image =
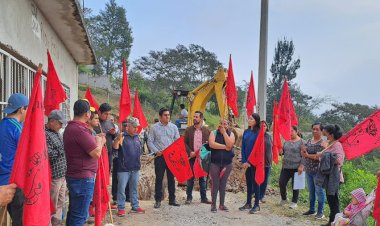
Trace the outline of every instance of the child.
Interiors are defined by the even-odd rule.
[[[365,192],[362,188],[358,188],[351,192],[352,197],[352,201],[351,202],[344,210],[343,214],[341,213],[336,214],[334,222],[332,222],[332,225],[339,226],[348,224],[352,217],[362,209],[365,207],[366,203],[366,196]]]

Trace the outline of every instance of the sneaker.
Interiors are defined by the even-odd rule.
[[[286,205],[288,202],[287,200],[281,200],[279,203],[280,206]]]
[[[212,213],[216,213],[217,211],[216,205],[211,205],[211,211]]]
[[[112,204],[111,206],[111,210],[116,210],[117,209],[117,205],[116,204]]]
[[[145,213],[145,210],[143,208],[139,207],[137,208],[132,208],[130,212],[133,213]]]
[[[315,219],[320,220],[325,218],[324,214],[322,213],[318,213],[317,215],[316,213]]]
[[[317,213],[314,211],[309,210],[306,212],[302,214],[306,216],[312,215],[315,215]]]
[[[201,199],[201,203],[206,204],[212,204],[211,200],[210,202],[207,198],[202,200]]]
[[[156,201],[154,205],[154,209],[155,207],[156,209],[161,207],[161,202],[160,201]]]
[[[186,205],[190,205],[192,202],[192,200],[191,199],[187,199],[185,202]]]
[[[266,199],[264,197],[259,201],[262,203],[266,203]]]
[[[219,210],[225,211],[227,212],[230,210],[224,205],[219,205]]]
[[[289,208],[294,209],[296,209],[298,207],[297,203],[293,203],[293,201],[289,206]]]
[[[241,211],[250,210],[252,207],[253,206],[247,203],[246,204],[238,209]]]
[[[121,217],[125,216],[126,213],[125,210],[119,210],[118,209],[117,216]]]

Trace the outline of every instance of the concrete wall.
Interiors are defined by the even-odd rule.
[[[87,74],[82,73],[80,74],[79,75],[79,83],[82,84],[88,85],[91,87],[98,88],[107,89],[112,93],[116,94],[120,94],[121,92],[121,91],[120,87],[113,87],[110,82],[109,78],[106,76],[95,76],[95,77],[87,75]]]
[[[37,65],[42,62],[43,66],[43,70],[47,72],[47,56],[46,52],[48,48],[51,55],[61,82],[70,87],[70,107],[71,111],[70,115],[73,116],[73,112],[72,107],[78,96],[78,72],[76,63],[60,39],[46,20],[42,14],[31,0],[0,0],[0,42],[11,48],[30,61]]]

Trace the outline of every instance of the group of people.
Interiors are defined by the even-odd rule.
[[[117,215],[121,217],[126,215],[125,207],[127,199],[132,203],[130,212],[145,213],[144,209],[140,207],[138,199],[138,185],[141,167],[140,156],[141,141],[137,133],[140,124],[138,118],[130,117],[124,120],[119,129],[111,117],[112,107],[107,103],[103,103],[97,112],[84,98],[73,103],[74,118],[68,123],[60,110],[54,110],[49,114],[45,129],[47,146],[52,175],[51,196],[56,211],[51,220],[51,225],[61,225],[63,217],[62,211],[65,201],[66,187],[69,192],[69,204],[66,225],[83,225],[91,214],[96,172],[98,168],[98,161],[105,145],[108,154],[109,168],[112,172],[112,208],[117,210]],[[281,153],[283,157],[279,183],[281,196],[280,205],[289,204],[290,208],[296,209],[300,190],[294,190],[290,204],[287,200],[287,185],[290,179],[294,180],[295,174],[306,173],[310,203],[309,210],[303,215],[314,215],[318,219],[324,218],[323,211],[326,197],[330,208],[329,225],[336,222],[346,222],[344,216],[349,217],[359,210],[358,205],[362,205],[363,197],[363,189],[352,191],[353,201],[345,210],[342,217],[339,213],[339,184],[343,182],[342,167],[345,155],[342,146],[338,140],[343,135],[340,126],[315,123],[311,126],[313,138],[304,141],[297,127],[293,126],[291,132],[291,140],[285,142]],[[184,134],[184,140],[191,169],[199,157],[202,146],[207,143],[211,152],[210,168],[208,173],[211,180],[211,201],[207,197],[207,182],[206,177],[199,178],[201,203],[211,204],[211,212],[230,211],[225,202],[226,185],[233,166],[235,136],[231,129],[229,120],[222,119],[217,129],[211,132],[205,125],[202,111],[196,111],[193,116],[193,126],[187,127]],[[248,128],[243,132],[241,151],[242,167],[245,171],[247,190],[247,198],[240,211],[248,210],[251,215],[260,211],[260,203],[265,203],[265,193],[271,171],[272,157],[272,140],[267,122],[261,120],[259,115],[255,113],[248,118]],[[16,93],[9,98],[7,107],[2,111],[8,115],[0,121],[0,186],[0,206],[6,206],[12,219],[13,225],[22,225],[23,204],[24,198],[20,189],[14,184],[8,184],[28,105],[28,98],[22,94]],[[163,107],[159,112],[159,119],[149,130],[147,144],[150,151],[154,154],[155,182],[154,208],[160,208],[163,197],[163,178],[166,171],[170,206],[180,206],[176,199],[175,179],[168,167],[163,156],[163,151],[180,137],[178,127],[172,123],[169,109]],[[256,167],[247,160],[257,140],[261,126],[264,126],[265,160],[265,173],[264,182],[260,185],[255,182]],[[193,201],[194,177],[187,181],[186,198],[185,204],[190,205]],[[217,199],[219,193],[219,205],[217,209]],[[65,126],[64,133],[61,129]]]

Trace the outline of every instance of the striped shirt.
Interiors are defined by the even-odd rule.
[[[177,126],[170,122],[166,125],[165,125],[160,122],[159,122],[155,124],[154,124],[151,129],[148,136],[148,145],[150,150],[155,153],[164,150],[176,140],[180,137],[179,132]]]

